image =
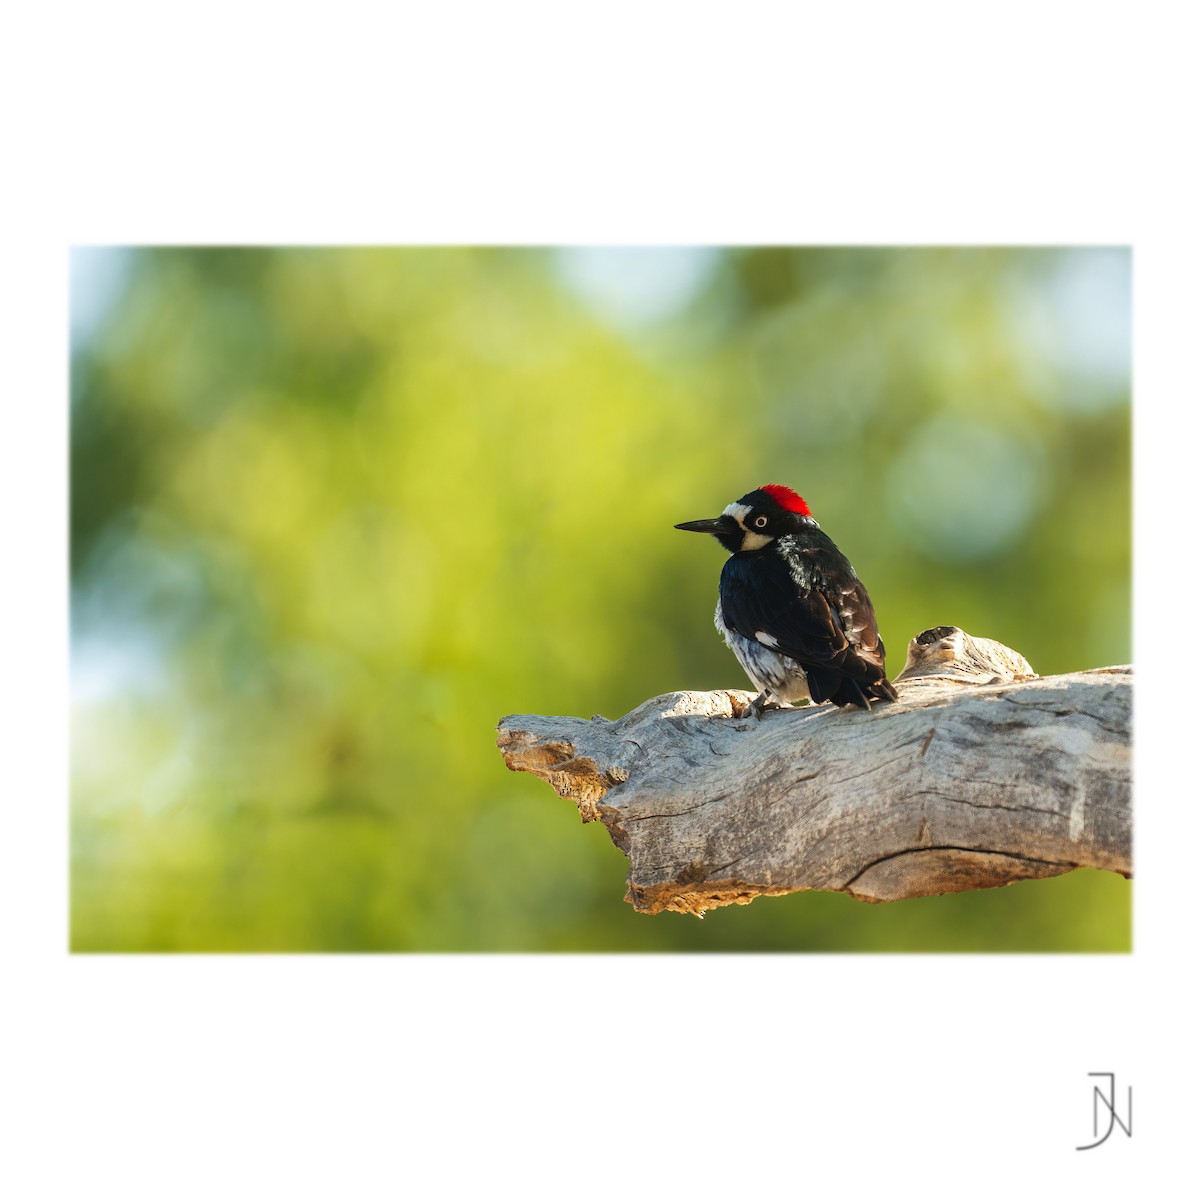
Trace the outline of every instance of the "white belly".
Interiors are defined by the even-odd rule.
[[[779,703],[794,704],[811,699],[804,672],[800,664],[759,641],[746,638],[725,625],[719,601],[715,617],[715,626],[738,660],[757,691],[766,691]]]

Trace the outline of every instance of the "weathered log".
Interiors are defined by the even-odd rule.
[[[744,716],[753,694],[740,691],[678,692],[650,699],[619,720],[513,715],[499,722],[497,743],[510,769],[534,773],[576,803],[584,822],[599,819],[630,862],[627,898],[640,913],[675,911],[702,914],[706,909],[804,889],[843,891],[866,902],[935,895],[1053,876],[1087,865],[1131,876],[1130,745],[1132,667],[1119,666],[1041,678],[1009,647],[941,625],[912,639],[905,668],[895,681],[900,699],[865,711],[822,706],[766,711],[758,721]]]

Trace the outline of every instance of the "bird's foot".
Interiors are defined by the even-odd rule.
[[[770,693],[764,690],[749,704],[742,717],[756,720],[760,719],[763,711],[769,702]]]

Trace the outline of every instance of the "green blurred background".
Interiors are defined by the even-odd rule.
[[[1130,253],[1122,248],[93,248],[71,253],[72,947],[78,951],[1129,950],[1132,887],[1118,876],[1091,871],[989,891],[870,907],[838,894],[802,893],[693,917],[636,915],[622,900],[627,863],[598,824],[581,828],[573,805],[530,776],[509,774],[494,744],[496,720],[515,711],[616,717],[662,691],[749,686],[712,626],[721,549],[673,530],[769,480],[796,487],[870,587],[895,676],[914,633],[943,622],[1013,645],[1044,675],[1131,660]]]

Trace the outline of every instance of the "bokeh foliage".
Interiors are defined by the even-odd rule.
[[[768,480],[794,485],[858,568],[874,598],[894,675],[915,632],[945,622],[1012,644],[1044,674],[1130,661],[1129,254],[1115,249],[754,248],[648,251],[431,248],[111,249],[75,255],[71,401],[72,751],[72,946],[79,950],[1124,950],[1130,946],[1130,884],[1096,871],[974,894],[867,907],[837,894],[801,893],[694,918],[639,916],[621,902],[626,863],[597,825],[580,830],[573,806],[530,777],[508,774],[494,745],[496,720],[510,711],[618,716],[657,692],[747,685],[710,624],[722,554],[716,545],[672,530]]]

